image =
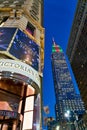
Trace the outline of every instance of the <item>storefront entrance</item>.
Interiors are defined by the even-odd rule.
[[[37,130],[39,129],[35,127],[40,127],[40,122],[39,124],[40,118],[40,94],[38,94],[38,89],[33,88],[35,87],[35,84],[32,83],[32,86],[31,84],[27,84],[24,82],[13,79],[3,78],[1,78],[0,81],[0,130],[35,130],[33,129]],[[34,87],[32,87],[33,85]],[[39,125],[36,125],[37,124]]]
[[[20,121],[18,121],[14,119],[7,119],[3,118],[5,119],[0,120],[0,130],[21,130],[21,125]]]

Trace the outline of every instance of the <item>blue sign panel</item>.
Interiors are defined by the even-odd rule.
[[[4,51],[7,50],[8,47],[10,42],[11,42],[11,40],[16,30],[16,28],[11,28],[7,27],[9,28],[5,27],[0,27],[0,51]]]
[[[39,68],[39,46],[32,40],[24,33],[20,30],[18,28],[18,31],[15,37],[11,47],[9,51],[11,55],[12,55],[21,60],[32,66],[34,69],[38,70]]]

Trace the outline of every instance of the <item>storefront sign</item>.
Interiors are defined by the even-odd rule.
[[[15,73],[23,75],[31,79],[32,80],[40,87],[40,78],[38,72],[35,70],[30,66],[22,62],[13,60],[5,59],[1,59],[0,62],[0,71],[8,71],[12,73]]]
[[[19,113],[12,111],[4,110],[0,110],[0,116],[6,116],[6,117],[18,119],[19,117]]]

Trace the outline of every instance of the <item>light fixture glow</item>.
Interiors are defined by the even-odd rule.
[[[59,130],[60,128],[60,126],[58,126],[57,125],[56,130]]]

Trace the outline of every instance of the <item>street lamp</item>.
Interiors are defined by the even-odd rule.
[[[68,118],[68,120],[66,128],[69,128],[67,129],[71,130],[71,124],[70,120],[71,114],[70,110],[67,110],[64,114],[64,116],[67,120]]]
[[[59,130],[60,128],[60,126],[56,126],[56,130]]]
[[[69,121],[70,115],[70,110],[67,110],[64,114],[64,115]]]
[[[74,130],[75,127],[78,128],[78,122],[77,124],[78,118],[77,114],[73,111],[67,110],[64,114],[64,116],[68,119],[70,130],[72,126]]]

